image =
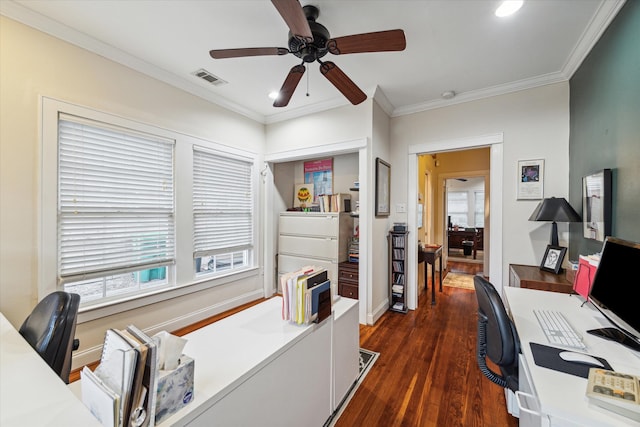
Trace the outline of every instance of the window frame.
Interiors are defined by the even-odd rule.
[[[74,115],[175,140],[174,176],[175,206],[176,262],[167,272],[168,286],[160,289],[152,289],[142,294],[127,295],[107,301],[99,301],[81,305],[78,322],[81,323],[196,292],[227,283],[259,275],[260,269],[258,264],[260,249],[258,207],[259,162],[262,158],[259,154],[250,152],[112,114],[46,97],[41,97],[40,135],[41,139],[39,159],[41,165],[38,192],[38,245],[38,294],[39,298],[59,289],[57,278],[58,273],[57,238],[58,117],[60,113]],[[196,277],[193,256],[193,220],[192,197],[193,173],[192,152],[194,145],[203,146],[212,151],[243,158],[252,161],[253,246],[248,268],[228,271],[219,274]]]

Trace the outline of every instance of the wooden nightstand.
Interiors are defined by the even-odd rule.
[[[358,299],[359,275],[359,263],[343,262],[338,264],[338,289],[339,295],[349,298]]]
[[[509,271],[509,286],[557,292],[562,293],[572,293],[573,284],[567,280],[564,273],[556,274],[542,270],[537,266],[511,264]]]

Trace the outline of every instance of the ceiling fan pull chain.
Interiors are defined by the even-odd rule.
[[[306,95],[307,97],[311,96],[309,94],[309,80],[310,76],[309,78],[310,73],[306,73],[307,77],[307,88]]]

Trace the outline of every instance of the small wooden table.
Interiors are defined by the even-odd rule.
[[[425,283],[425,290],[428,290],[428,264],[431,264],[432,282],[432,297],[431,304],[435,305],[436,301],[435,294],[436,296],[435,283],[435,265],[436,259],[439,259],[440,274],[439,281],[439,288],[442,293],[442,273],[443,269],[442,264],[442,245],[427,245],[419,249],[418,254],[418,263],[423,262],[425,263],[424,269]]]
[[[541,290],[564,293],[571,293],[573,289],[573,284],[567,280],[564,274],[556,274],[542,270],[537,266],[511,264],[509,271],[509,286],[533,289]]]

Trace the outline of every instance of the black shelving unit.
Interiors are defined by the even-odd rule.
[[[389,309],[393,311],[405,313],[408,311],[406,300],[406,248],[408,231],[400,232],[390,231],[388,236],[389,258],[389,297],[390,305]]]

